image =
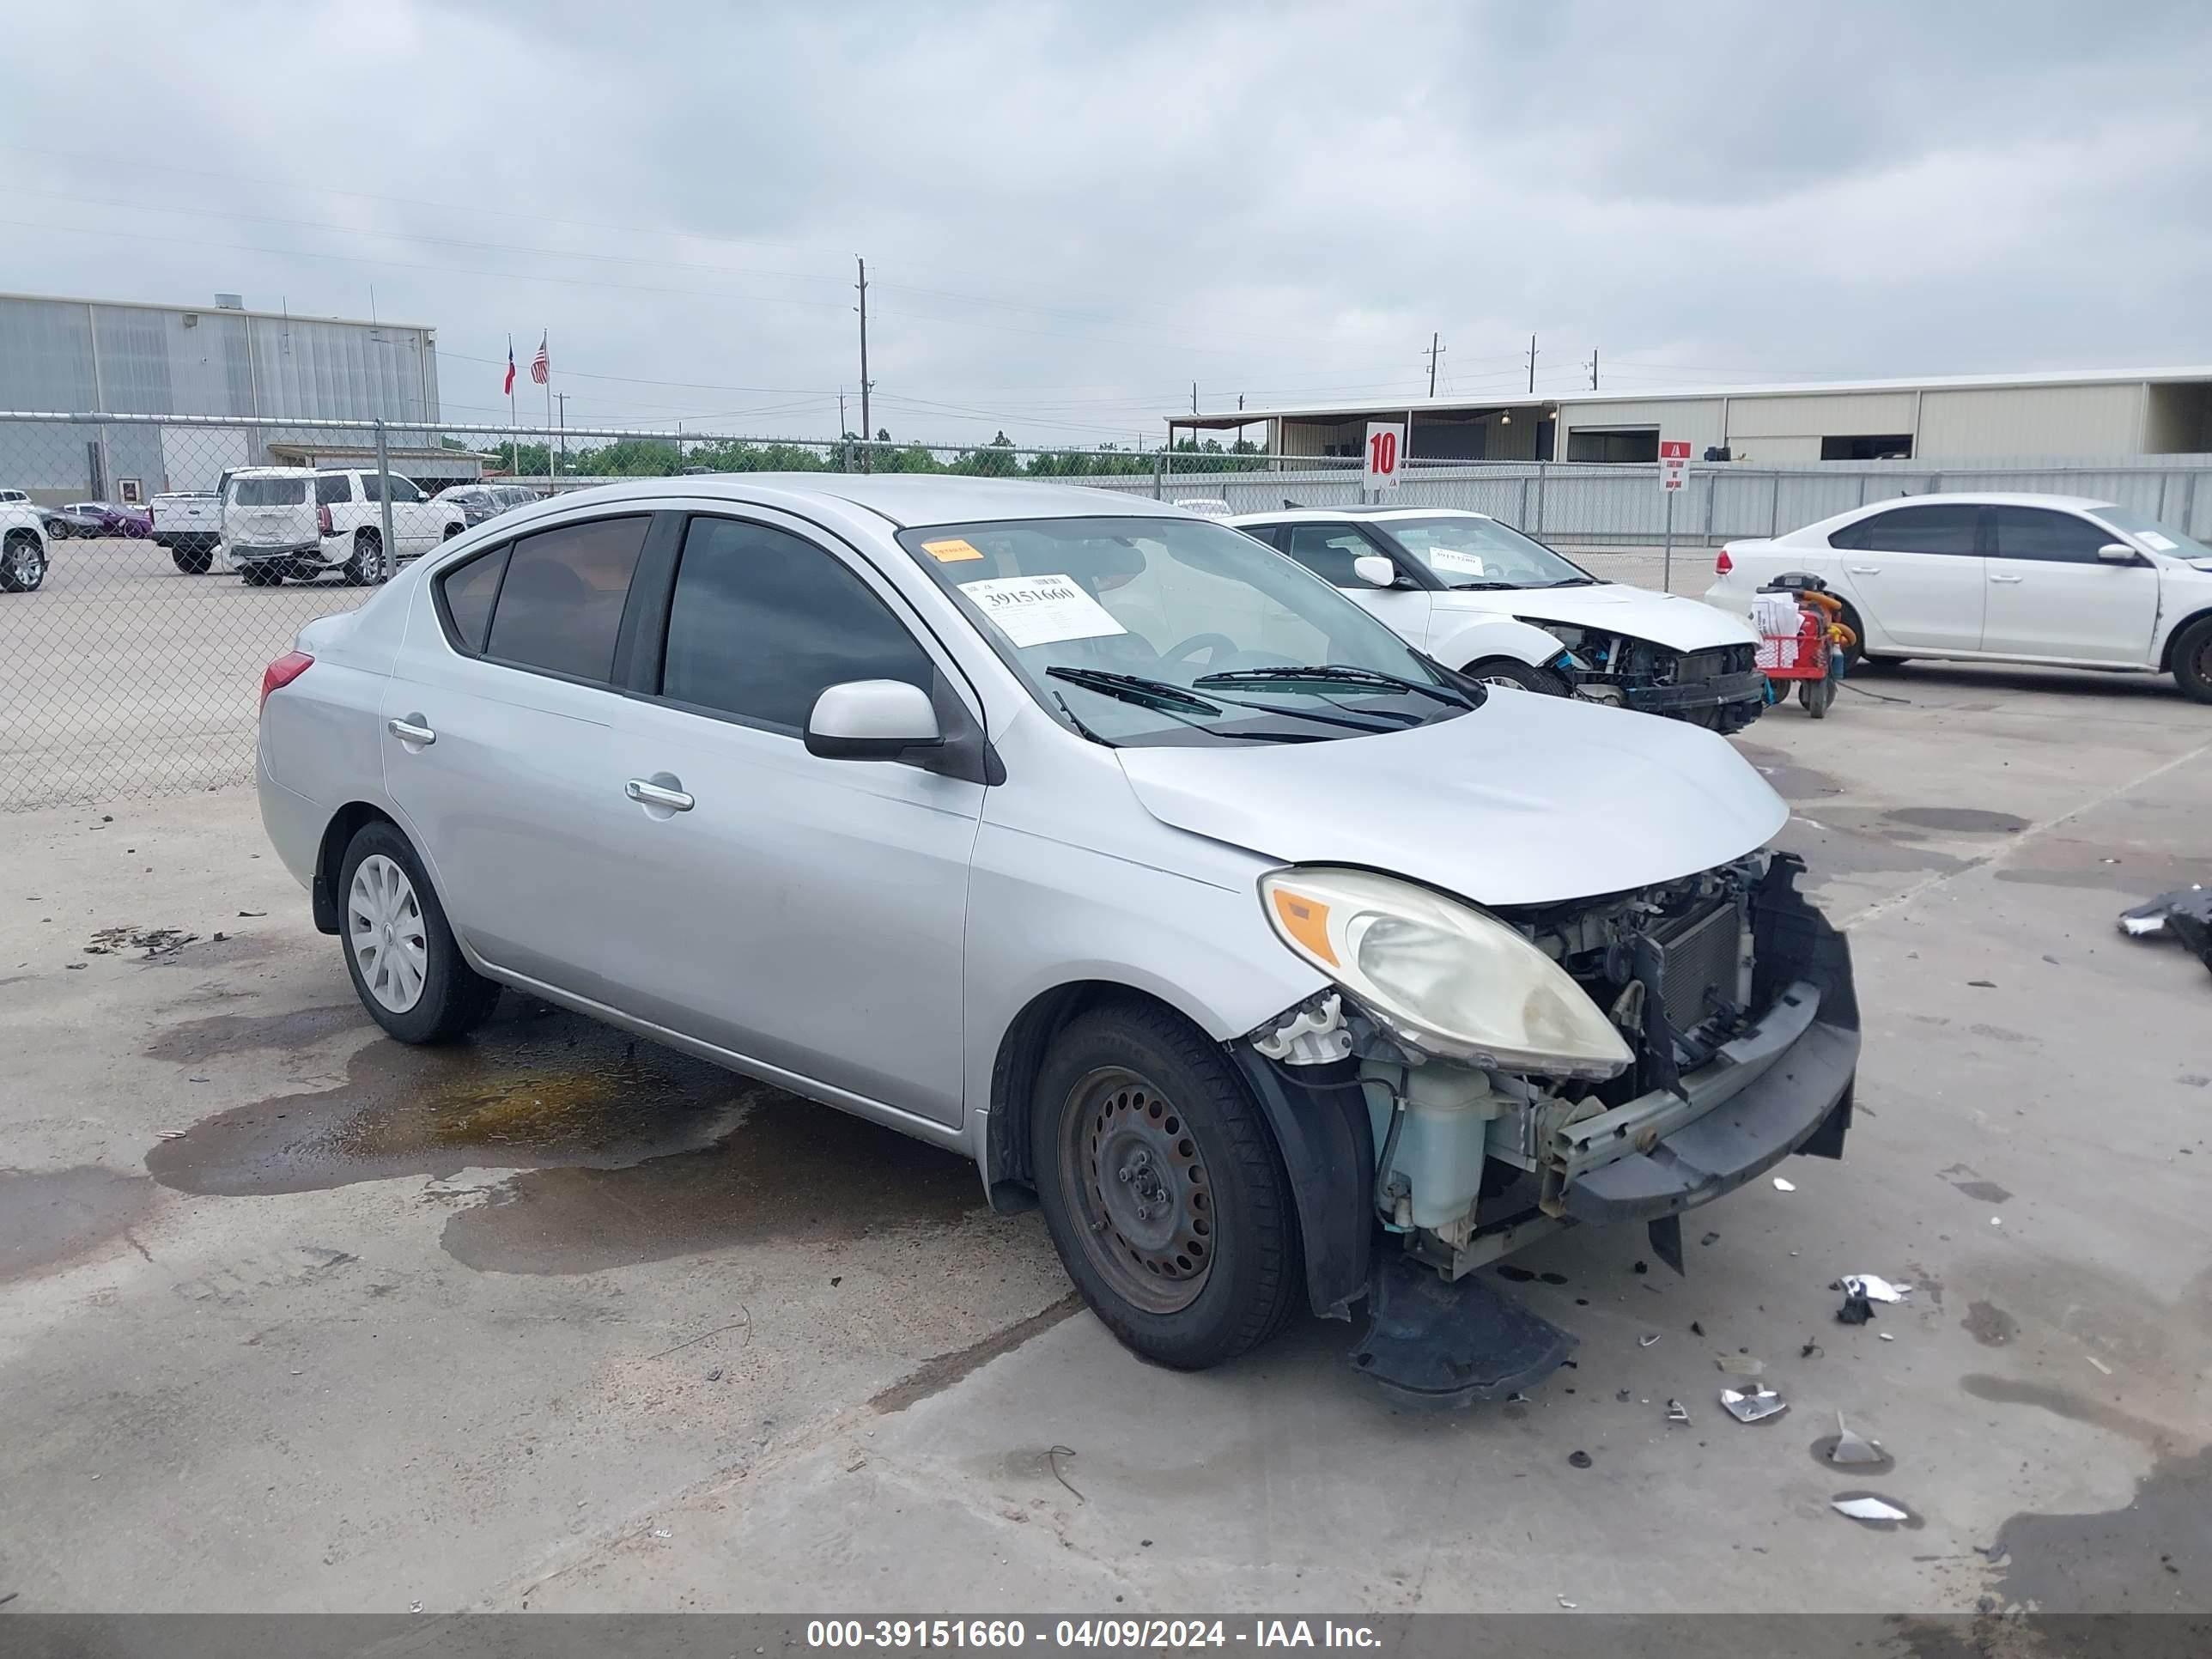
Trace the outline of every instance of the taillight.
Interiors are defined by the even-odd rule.
[[[327,538],[334,533],[334,524],[330,507],[327,503],[317,505],[317,519],[319,534]]]
[[[1716,574],[1725,576],[1733,571],[1733,561],[1727,547],[1723,545],[1719,550],[1715,565]]]
[[[270,663],[264,671],[261,682],[260,703],[264,706],[272,692],[290,684],[312,665],[314,659],[305,653],[293,650]]]

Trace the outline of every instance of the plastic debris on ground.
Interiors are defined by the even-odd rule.
[[[1680,1400],[1670,1399],[1668,1402],[1666,1420],[1671,1424],[1687,1424],[1690,1420],[1686,1408]]]
[[[2101,1373],[2106,1376],[2113,1375],[2112,1368],[2094,1355],[2084,1355],[2087,1361]]]
[[[1909,1512],[1877,1498],[1860,1497],[1832,1500],[1832,1507],[1837,1511],[1856,1520],[1865,1522],[1897,1522],[1910,1519]]]
[[[1778,1192],[1790,1193],[1797,1190],[1793,1183],[1784,1177],[1777,1176],[1773,1178],[1773,1186]]]
[[[1873,1308],[1868,1298],[1861,1295],[1848,1296],[1835,1314],[1837,1322],[1850,1326],[1863,1325],[1875,1317]]]
[[[2121,913],[2118,923],[2124,933],[2134,938],[2173,938],[2212,969],[2212,889],[2199,884],[2175,890]]]
[[[1847,1427],[1841,1412],[1837,1412],[1838,1432],[1835,1445],[1828,1451],[1828,1462],[1840,1465],[1856,1465],[1883,1462],[1885,1458],[1877,1443],[1869,1440]]]
[[[1639,1346],[1647,1348],[1660,1340],[1658,1334],[1649,1334],[1639,1339]]]
[[[1895,1339],[1893,1334],[1887,1332],[1879,1334],[1879,1340],[1885,1342],[1893,1342]]]
[[[1846,1274],[1832,1288],[1840,1288],[1849,1296],[1864,1297],[1871,1301],[1891,1304],[1902,1302],[1909,1297],[1913,1288],[1910,1284],[1893,1283],[1875,1274]]]
[[[1591,1468],[1593,1461],[1589,1454],[1583,1450],[1578,1449],[1570,1455],[1568,1461],[1571,1467],[1580,1469]]]
[[[1720,1402],[1740,1423],[1754,1423],[1779,1414],[1787,1410],[1787,1404],[1778,1393],[1761,1385],[1748,1391],[1723,1389],[1720,1395]]]
[[[1749,1377],[1754,1377],[1763,1374],[1765,1368],[1763,1361],[1747,1355],[1717,1355],[1715,1362],[1717,1369],[1725,1374]]]

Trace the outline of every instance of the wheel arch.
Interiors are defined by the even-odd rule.
[[[311,886],[312,916],[319,933],[335,936],[340,930],[340,913],[337,894],[337,884],[345,850],[359,830],[370,823],[385,822],[404,836],[406,831],[387,811],[368,801],[354,800],[339,808],[326,823],[318,848]]]
[[[1548,630],[1510,617],[1487,616],[1472,618],[1437,637],[1428,653],[1438,660],[1462,667],[1486,659],[1510,658],[1528,666],[1548,668],[1566,651],[1563,642]]]

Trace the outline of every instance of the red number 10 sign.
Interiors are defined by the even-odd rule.
[[[1403,423],[1370,422],[1367,427],[1364,482],[1367,489],[1378,492],[1394,492],[1399,484],[1399,468],[1407,430]]]

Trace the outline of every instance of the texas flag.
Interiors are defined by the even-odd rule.
[[[501,395],[511,395],[514,389],[516,370],[513,343],[510,337],[508,356]]]

